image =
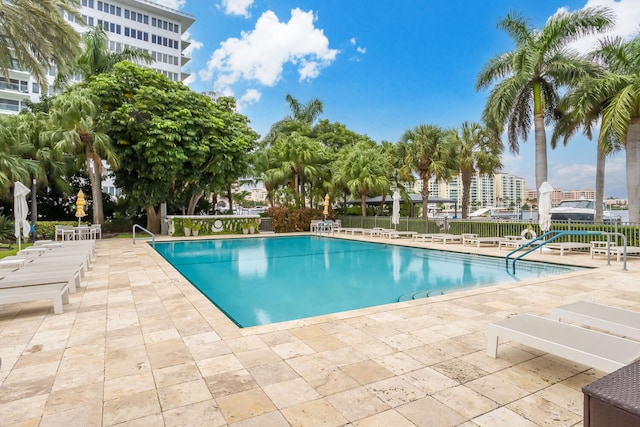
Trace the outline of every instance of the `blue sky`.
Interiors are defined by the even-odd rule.
[[[254,129],[263,135],[273,123],[287,115],[289,110],[284,98],[288,92],[303,103],[317,96],[324,104],[323,119],[343,123],[351,130],[368,135],[375,140],[396,142],[406,130],[424,123],[457,128],[463,121],[479,121],[489,91],[475,92],[475,79],[482,67],[490,58],[513,47],[509,38],[495,26],[510,11],[519,11],[540,29],[548,18],[562,8],[572,11],[591,6],[602,5],[611,7],[618,17],[615,34],[632,37],[640,30],[640,11],[635,0],[559,0],[483,1],[453,0],[438,2],[419,0],[380,2],[360,0],[209,0],[156,0],[162,4],[197,16],[189,32],[193,48],[187,70],[193,74],[189,86],[196,91],[215,91],[235,96],[243,114],[248,116]],[[549,183],[564,190],[595,188],[595,142],[577,136],[568,146],[548,151]],[[524,177],[528,188],[535,187],[533,139],[521,142],[519,155],[504,154],[504,172]],[[606,178],[606,196],[625,197],[624,153],[608,158]],[[586,51],[594,40],[585,40],[575,47]]]

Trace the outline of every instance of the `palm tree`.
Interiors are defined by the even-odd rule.
[[[606,65],[605,69],[594,77],[585,79],[571,99],[571,105],[579,116],[588,118],[589,113],[594,114],[602,108],[602,121],[598,145],[606,151],[615,147],[614,142],[619,141],[624,143],[626,154],[626,175],[629,206],[629,222],[640,223],[640,37],[629,41],[625,41],[619,38],[610,39],[603,42],[598,50],[594,53],[594,57]]]
[[[87,81],[92,76],[108,72],[119,62],[126,61],[131,61],[137,63],[149,64],[153,62],[153,58],[148,52],[136,49],[126,48],[121,52],[109,52],[109,42],[108,35],[100,24],[84,32],[82,36],[84,50],[77,60],[76,65],[62,70],[56,75],[56,86],[66,86],[71,78],[75,73],[79,73],[83,81]]]
[[[78,12],[79,0],[12,0],[10,1],[0,1],[0,70],[7,79],[9,70],[20,67],[26,69],[46,91],[48,84],[46,74],[46,67],[54,67],[60,70],[66,69],[75,62],[77,56],[80,51],[80,36],[69,23],[65,21],[63,14],[67,14],[81,20]]]
[[[317,98],[313,98],[305,104],[302,104],[290,94],[287,94],[285,98],[289,106],[291,113],[281,120],[273,124],[269,132],[265,137],[263,141],[263,145],[274,144],[279,136],[285,135],[289,135],[295,131],[308,137],[311,132],[312,125],[323,112],[323,103]]]
[[[321,165],[327,164],[327,156],[322,145],[318,142],[296,131],[289,135],[282,135],[277,138],[274,148],[277,158],[281,165],[281,169],[293,179],[291,185],[297,200],[298,206],[306,206],[305,183],[319,174]]]
[[[550,18],[542,30],[535,30],[520,14],[510,14],[498,23],[498,27],[506,32],[515,42],[515,50],[494,57],[486,64],[477,77],[476,90],[485,89],[495,82],[500,81],[491,91],[483,113],[483,121],[500,133],[506,128],[511,152],[518,153],[518,138],[526,140],[533,120],[535,135],[536,189],[547,179],[547,151],[545,125],[554,120],[559,100],[559,89],[566,85],[573,85],[588,76],[593,70],[595,66],[589,61],[580,57],[577,52],[570,50],[567,45],[584,35],[609,28],[613,22],[613,14],[608,8],[589,8],[574,12],[560,12]]]
[[[55,148],[63,152],[74,153],[79,161],[84,163],[91,184],[93,204],[93,222],[97,224],[104,224],[104,215],[102,207],[102,196],[101,181],[103,170],[103,158],[107,161],[111,168],[117,168],[119,164],[118,159],[112,146],[109,136],[98,127],[96,119],[98,112],[93,96],[86,88],[68,92],[54,99],[49,116],[53,131],[43,132],[42,138],[52,142]]]
[[[448,180],[455,172],[457,162],[454,142],[450,132],[434,125],[427,125],[423,124],[405,132],[397,146],[399,157],[404,160],[405,174],[416,173],[422,181],[423,185],[421,190],[422,200],[422,217],[427,221],[429,190],[428,183],[431,177],[441,180]]]
[[[353,145],[345,147],[341,152],[333,166],[333,178],[337,186],[346,187],[351,194],[360,198],[362,215],[366,217],[366,198],[372,194],[387,194],[392,186],[389,176],[392,166],[390,156],[380,147],[368,140],[364,140]]]
[[[453,134],[457,149],[458,166],[461,177],[463,187],[462,200],[462,218],[468,218],[470,192],[472,179],[475,173],[482,175],[491,175],[503,167],[500,159],[503,149],[502,143],[497,139],[493,137],[493,133],[478,123],[464,122],[461,127],[460,132],[456,131]]]
[[[21,137],[19,132],[20,116],[0,116],[0,196],[8,197],[10,194],[10,188],[15,181],[26,183],[31,182],[31,176],[39,172],[37,162],[24,157],[24,156],[34,148],[29,140]]]

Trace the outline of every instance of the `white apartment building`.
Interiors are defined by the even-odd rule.
[[[514,175],[502,173],[498,173],[492,176],[482,175],[475,174],[472,179],[470,191],[470,206],[484,207],[488,206],[499,207],[508,207],[521,206],[526,200],[525,179]],[[428,184],[431,196],[435,198],[452,199],[457,200],[459,206],[461,205],[463,192],[461,175],[457,175],[449,181],[436,181],[433,177],[429,180]],[[422,180],[416,180],[413,190],[419,193],[423,185]]]
[[[183,39],[184,33],[195,21],[194,16],[169,8],[147,0],[112,0],[108,1],[88,0],[81,0],[81,14],[86,26],[76,21],[72,15],[65,14],[65,18],[80,34],[88,28],[101,24],[109,36],[109,51],[120,52],[126,47],[145,50],[151,54],[155,60],[150,67],[174,81],[183,81],[190,75],[182,70],[190,59],[184,52],[191,42]],[[36,103],[42,94],[40,86],[27,72],[16,69],[10,71],[10,80],[0,77],[0,114],[16,114],[25,107],[24,102],[27,98]],[[49,86],[48,95],[54,95],[52,84],[56,73],[56,69],[48,69]]]

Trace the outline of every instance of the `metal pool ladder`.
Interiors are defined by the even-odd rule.
[[[151,236],[152,240],[151,244],[154,249],[155,247],[155,234],[151,232],[145,228],[137,224],[134,224],[133,227],[132,231],[133,235],[133,244],[137,243],[136,242],[136,228],[138,228],[143,231],[147,233]]]

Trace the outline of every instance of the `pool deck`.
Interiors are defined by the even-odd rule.
[[[507,285],[491,286],[418,300],[245,329],[238,328],[143,241],[133,245],[131,239],[99,240],[94,265],[62,314],[55,315],[49,301],[0,306],[0,426],[344,426],[582,426],[583,401],[581,388],[606,374],[521,345],[501,342],[496,360],[486,355],[486,332],[488,324],[519,312],[549,316],[553,307],[583,299],[640,311],[640,258],[630,258],[627,272],[614,259],[608,267],[605,256],[591,260],[588,254],[535,253],[526,258],[599,268]],[[464,247],[460,244],[417,243],[398,238],[390,243],[504,257],[508,251],[492,248]],[[383,241],[378,238],[340,236],[347,239]]]

